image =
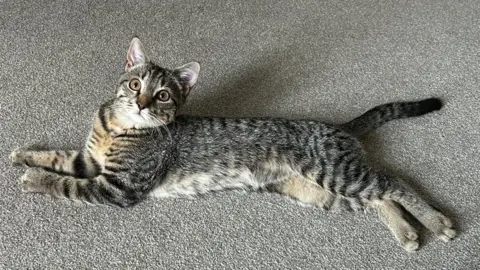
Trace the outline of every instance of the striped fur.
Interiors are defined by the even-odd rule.
[[[195,85],[200,67],[197,63],[191,63],[172,70],[160,67],[148,61],[140,41],[135,38],[132,42],[127,56],[126,69],[120,80],[116,98],[103,104],[95,116],[92,128],[83,151],[37,151],[33,149],[21,148],[14,151],[11,157],[14,162],[31,166],[21,178],[24,191],[45,193],[56,197],[96,204],[106,204],[124,207],[131,206],[149,197],[166,197],[193,196],[214,191],[234,189],[254,190],[266,190],[279,193],[304,203],[326,209],[349,209],[357,211],[370,207],[377,209],[380,216],[402,246],[410,252],[419,248],[417,231],[403,217],[403,207],[441,239],[447,241],[453,238],[456,233],[450,220],[427,203],[411,189],[397,179],[373,170],[368,164],[359,140],[354,136],[368,132],[393,119],[417,116],[439,109],[442,105],[437,98],[416,102],[393,103],[379,106],[346,124],[338,127],[315,121],[276,119],[232,119],[201,117],[177,116],[176,112],[184,103],[188,94]]]
[[[384,124],[392,120],[410,117],[414,117],[423,115],[441,109],[443,105],[440,99],[433,98],[412,102],[403,102],[391,103],[378,106],[370,110],[349,122],[339,126],[351,134],[358,136],[372,131],[378,128]]]

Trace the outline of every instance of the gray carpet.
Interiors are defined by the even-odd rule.
[[[394,269],[470,269],[480,265],[480,183],[480,115],[478,102],[480,98],[480,7],[477,0],[366,1],[236,1],[232,0],[176,1],[51,1],[1,0],[0,5],[0,68],[1,74],[0,113],[0,169],[2,173],[0,184],[0,269],[30,268],[111,269],[127,268],[150,269],[224,268],[233,269],[317,269],[321,268]],[[431,201],[455,219],[459,232],[458,238],[447,244],[435,239],[430,232],[423,231],[421,250],[413,254],[404,252],[374,213],[336,213],[301,207],[278,196],[265,194],[221,193],[196,200],[184,199],[149,200],[129,209],[79,206],[38,195],[21,194],[17,180],[25,169],[10,165],[8,155],[15,147],[36,143],[55,148],[80,148],[89,129],[92,115],[101,103],[113,95],[129,42],[135,34],[141,38],[152,58],[169,68],[194,60],[202,63],[200,80],[184,111],[189,114],[238,117],[263,116],[318,119],[334,123],[346,121],[381,103],[438,96],[446,101],[443,111],[420,118],[392,122],[365,139],[365,146],[376,165],[403,176]]]

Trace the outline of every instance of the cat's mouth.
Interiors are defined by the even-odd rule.
[[[132,128],[136,128],[138,129],[143,128],[147,128],[156,127],[162,125],[164,125],[164,121],[158,116],[154,114],[152,110],[148,108],[141,109],[137,106],[130,103],[129,106],[123,106],[118,109],[116,114],[120,123],[120,125],[126,129]]]
[[[149,109],[144,109],[144,110],[140,110],[138,111],[138,115],[139,115],[146,120],[149,118],[149,112],[145,110],[148,110]]]

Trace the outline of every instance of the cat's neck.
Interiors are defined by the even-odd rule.
[[[125,117],[116,113],[112,107],[114,100],[110,100],[103,104],[97,113],[94,121],[93,128],[100,136],[105,137],[115,137],[121,135],[142,133],[142,129],[135,126],[135,124],[130,121],[125,121]]]

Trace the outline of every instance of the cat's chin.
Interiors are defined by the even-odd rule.
[[[147,119],[141,115],[136,113],[135,114],[131,113],[129,114],[128,114],[123,117],[119,117],[119,123],[123,130],[124,129],[142,129],[155,127],[159,126],[159,124]]]

